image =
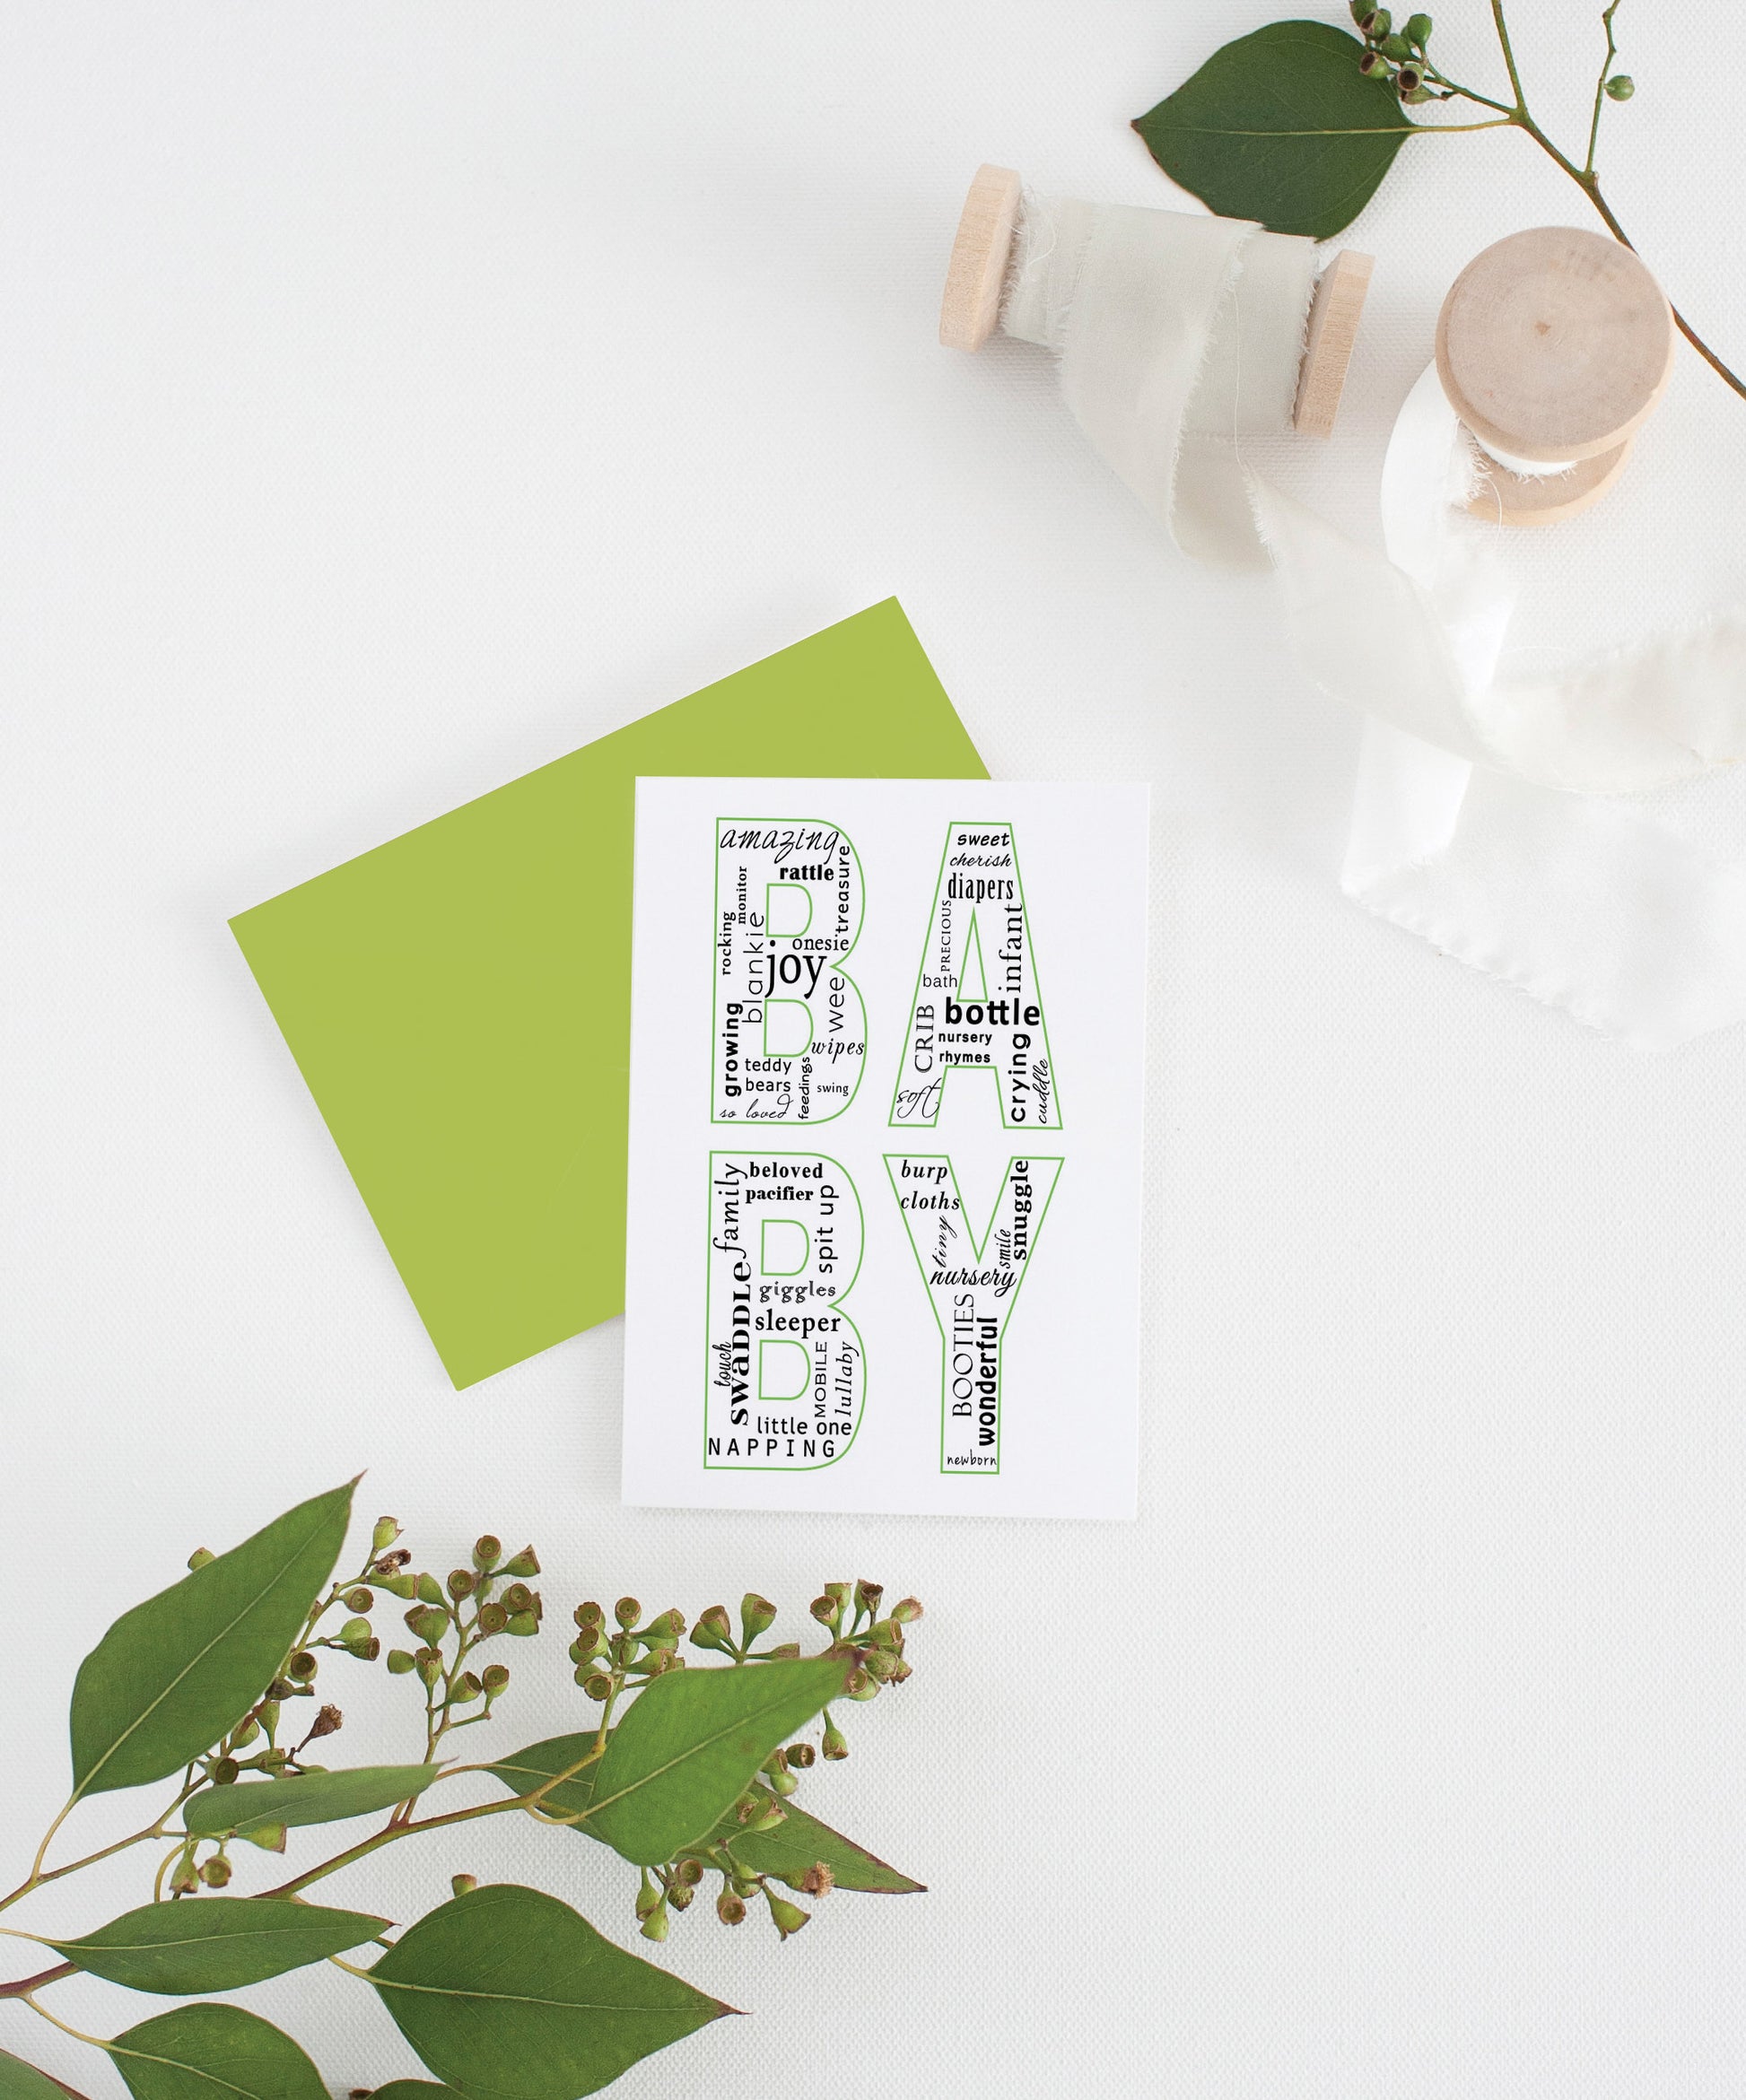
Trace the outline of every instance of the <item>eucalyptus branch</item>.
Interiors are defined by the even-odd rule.
[[[1471,126],[1415,124],[1412,135],[1510,126],[1523,132],[1579,187],[1616,240],[1636,253],[1637,249],[1602,194],[1595,166],[1603,103],[1628,101],[1636,91],[1630,75],[1612,70],[1618,51],[1613,20],[1621,0],[1609,0],[1601,15],[1607,45],[1596,84],[1584,161],[1580,166],[1557,145],[1530,110],[1501,0],[1489,0],[1500,51],[1515,100],[1506,103],[1447,77],[1431,60],[1427,50],[1433,25],[1429,15],[1415,13],[1397,33],[1388,11],[1369,6],[1368,0],[1352,0],[1352,12],[1366,46],[1358,67],[1366,77],[1388,82],[1405,105],[1458,98],[1500,113],[1495,122]],[[1676,306],[1672,317],[1681,335],[1727,386],[1746,400],[1746,384],[1699,335]]]
[[[598,2089],[627,2066],[729,2009],[602,1939],[569,1905],[535,1889],[453,1876],[451,1901],[391,1936],[382,1917],[305,1900],[303,1891],[406,1839],[511,1813],[592,1840],[637,1868],[633,1908],[644,1939],[659,1943],[692,1901],[709,1855],[725,1878],[717,1916],[736,1926],[759,1895],[783,1939],[809,1920],[773,1883],[819,1897],[836,1886],[900,1894],[921,1887],[810,1817],[771,1843],[815,1747],[793,1737],[822,1717],[825,1760],[848,1753],[829,1702],[869,1699],[910,1676],[904,1634],[921,1608],[909,1599],[884,1612],[877,1583],[829,1583],[811,1610],[829,1645],[804,1659],[798,1642],[755,1648],[778,1615],[755,1591],[743,1599],[738,1636],[720,1605],[702,1613],[689,1643],[725,1666],[685,1672],[686,1618],[675,1608],[647,1618],[635,1598],[578,1606],[568,1658],[588,1709],[587,1725],[487,1763],[441,1763],[448,1736],[492,1720],[512,1673],[480,1650],[538,1635],[544,1613],[534,1548],[509,1556],[489,1534],[443,1579],[414,1568],[394,1519],[379,1520],[359,1573],[331,1582],[350,1513],[352,1486],[300,1505],[225,1555],[196,1552],[186,1580],[136,1608],[81,1666],[73,1695],[74,1794],[45,1834],[26,1878],[0,1906],[134,1846],[168,1839],[144,1904],[75,1939],[0,1929],[62,1958],[0,1989],[59,2029],[109,2053],[135,2100],[201,2100],[241,2061],[259,2069],[248,2094],[316,2089],[320,2074],[288,2035],[231,2002],[179,2003],[110,2040],[81,2033],[39,2002],[45,1987],[81,1973],[180,2001],[211,1998],[322,1961],[370,1983],[427,2064],[487,2086],[509,2050],[552,2090]],[[382,1665],[385,1677],[415,1677],[417,1764],[330,1768],[309,1757],[343,1730],[345,1713],[316,1686],[327,1660]],[[83,1795],[168,1780],[179,1772],[174,1797],[152,1824],[81,1859],[49,1868],[48,1848]],[[247,1847],[284,1853],[292,1834],[388,1812],[380,1826],[258,1894],[226,1894]],[[467,1774],[494,1779],[504,1797],[421,1815],[434,1786]],[[384,1598],[402,1603],[413,1648],[385,1650],[371,1616]],[[312,1716],[300,1730],[284,1720],[306,1698]],[[345,1953],[376,1948],[371,1967]]]

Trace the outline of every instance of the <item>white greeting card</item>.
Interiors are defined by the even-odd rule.
[[[1135,1511],[1148,791],[1136,785],[840,780],[646,779],[637,782],[623,1486],[627,1503],[749,1508],[1127,1518]]]

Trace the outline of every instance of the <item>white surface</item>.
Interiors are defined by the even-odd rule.
[[[0,783],[0,1079],[4,1111],[4,1535],[60,1564],[16,1582],[0,1731],[7,1854],[21,1860],[63,1791],[61,1715],[75,1660],[120,1607],[286,1502],[367,1464],[369,1502],[412,1520],[440,1566],[483,1524],[540,1542],[554,1603],[627,1589],[691,1611],[753,1583],[799,1610],[825,1574],[867,1573],[929,1599],[913,1682],[856,1717],[855,1756],[808,1795],[934,1887],[914,1901],[837,1898],[790,1944],[681,1920],[673,1963],[754,2011],[629,2077],[624,2093],[997,2096],[1733,2096],[1746,2072],[1746,1724],[1741,1321],[1743,1037],[1651,1059],[1600,1041],[1343,902],[1335,882],[1358,728],[1304,691],[1283,656],[1266,582],[1189,571],[1083,447],[1035,351],[953,357],[932,343],[938,282],[965,181],[984,157],[1069,195],[1168,198],[1126,124],[1262,7],[709,4],[57,4],[0,23],[0,628],[7,723]],[[452,1396],[223,927],[225,914],[895,589],[997,775],[1151,778],[1156,806],[1147,1422],[1139,1529],[625,1512],[616,1507],[618,1331],[608,1327],[462,1397]],[[1415,145],[1350,239],[1381,258],[1340,433],[1305,480],[1336,515],[1369,519],[1382,444],[1458,266],[1505,231],[1582,216],[1582,199],[1520,139],[1486,135]],[[1692,76],[1738,46],[1733,12],[1707,4],[1626,45],[1638,98],[1606,118],[1616,205],[1681,303],[1746,353],[1733,231],[1745,201],[1724,105]],[[1746,415],[1687,357],[1630,472],[1662,521],[1588,623],[1669,617],[1734,594]],[[266,2011],[310,2003],[322,2066],[342,2088],[413,2066],[376,2006],[336,1972],[251,1993]],[[1597,33],[1585,6],[1523,5],[1523,62],[1571,134]],[[534,1853],[497,1836],[330,1885],[406,1916],[457,1868],[533,1872]],[[13,2006],[0,2034],[96,2094],[119,2091],[100,2063]],[[504,1723],[527,1740],[572,1714],[554,1643]],[[559,1888],[626,1930],[630,1889],[592,1852]],[[1449,61],[1496,80],[1476,0],[1438,11]],[[63,2017],[118,2026],[147,2008],[81,1982],[55,1990]],[[1521,557],[1580,580],[1587,520]],[[43,1901],[49,1924],[94,1923],[100,1893]],[[1566,589],[1527,643],[1572,643]]]
[[[639,780],[627,1233],[623,1492],[628,1503],[765,1510],[1132,1520],[1136,1514],[1148,795],[1129,782]],[[815,1083],[853,1088],[847,1100],[813,1092],[816,1122],[777,1120],[793,1102],[723,1092],[719,1043],[730,1027],[749,1085],[765,1038],[762,1012],[740,1032],[748,986],[768,986],[772,906],[747,932],[746,894],[756,911],[776,894],[776,856],[718,844],[721,826],[816,823],[840,828],[854,858],[839,908],[834,877],[790,931],[834,933],[840,907],[853,930],[850,948],[806,956],[804,944],[782,952],[842,966],[843,1013],[841,1041],[860,1036],[867,1055],[841,1064],[820,1058]],[[827,1336],[838,1320],[860,1381],[849,1442],[816,1462],[822,1439],[767,1436],[759,1449],[760,1422],[811,1419],[812,1346],[790,1339],[767,1374],[779,1391],[792,1373],[788,1351],[801,1355],[798,1399],[736,1422],[716,1347],[738,1332],[729,1317],[735,1298],[747,1302],[746,1346],[755,1395],[764,1376],[754,1339],[772,1319]],[[1017,991],[1042,1013],[1031,1033],[982,1035],[982,1071],[973,1046],[980,1039],[940,1016],[940,986]],[[784,1189],[739,1179],[739,1163],[762,1155],[814,1156],[818,1181]],[[836,1263],[816,1272],[814,1204],[827,1180],[835,1190]],[[991,1359],[978,1358],[960,1393],[956,1362],[982,1323],[999,1323]],[[799,1001],[770,998],[768,1041],[795,1045]],[[825,988],[842,984],[826,969],[800,1044],[832,1033]],[[963,870],[1006,868],[1019,880],[1015,921],[997,876],[977,888]],[[804,1252],[783,1233],[766,1272],[762,1234],[786,1215]],[[960,851],[965,825],[1009,851]],[[985,1422],[981,1364],[991,1361],[994,1408]],[[839,1392],[840,1345],[823,1340]],[[734,1191],[731,1235],[717,1189]]]

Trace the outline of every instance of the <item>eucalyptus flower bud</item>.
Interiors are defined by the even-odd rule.
[[[448,1595],[457,1602],[471,1595],[477,1585],[477,1577],[471,1569],[457,1568],[450,1572],[446,1581]]]
[[[756,1592],[746,1592],[742,1599],[740,1616],[744,1643],[747,1643],[769,1629],[777,1616],[777,1608]]]
[[[1422,52],[1433,31],[1433,20],[1427,13],[1415,13],[1409,19],[1405,26],[1405,33],[1409,40]]]
[[[883,1585],[858,1580],[855,1588],[854,1599],[857,1609],[876,1616],[884,1592]]]
[[[416,1580],[409,1574],[391,1571],[372,1575],[371,1580],[373,1586],[404,1600],[410,1600],[416,1596]]]
[[[1433,99],[1429,89],[1420,85],[1409,91],[1403,91],[1400,98],[1403,103],[1416,105],[1421,104]]]
[[[769,1782],[777,1794],[784,1798],[791,1797],[798,1788],[799,1782],[792,1773],[784,1769],[770,1774]]]
[[[923,1608],[921,1602],[913,1598],[906,1598],[892,1608],[890,1617],[899,1625],[904,1625],[915,1622],[923,1616]]]
[[[200,1878],[211,1888],[221,1888],[226,1886],[231,1878],[231,1868],[227,1859],[221,1855],[215,1855],[206,1860],[200,1869]]]
[[[504,1690],[511,1680],[511,1673],[506,1666],[495,1662],[485,1667],[480,1676],[483,1687],[487,1695],[494,1697]]]
[[[668,1899],[670,1909],[682,1913],[688,1908],[694,1899],[694,1889],[679,1884],[668,1890]]]
[[[532,1545],[525,1547],[507,1563],[503,1572],[511,1576],[521,1578],[537,1575],[541,1572],[540,1564]]]
[[[1422,74],[1418,66],[1410,63],[1403,63],[1396,74],[1395,85],[1404,99],[1409,98],[1422,90]]]
[[[508,1625],[510,1615],[504,1607],[495,1599],[482,1605],[479,1609],[477,1622],[481,1634],[489,1637],[502,1633]]]
[[[279,1824],[255,1826],[236,1834],[244,1841],[266,1852],[283,1854],[286,1848],[286,1826]]]
[[[799,1660],[800,1652],[799,1643],[789,1643],[775,1646],[764,1651],[765,1660]]]
[[[456,1704],[469,1704],[482,1695],[484,1688],[482,1679],[470,1671],[463,1673],[457,1684],[452,1696]]]
[[[428,1572],[420,1572],[415,1578],[415,1593],[419,1600],[430,1606],[441,1608],[446,1602],[444,1591],[432,1574]]]
[[[765,1894],[773,1921],[783,1940],[800,1930],[809,1921],[809,1915],[796,1905],[778,1896],[766,1886]]]
[[[267,1698],[276,1708],[277,1704],[296,1695],[297,1686],[286,1677],[282,1677],[275,1679],[268,1688]],[[265,1710],[263,1715],[265,1725]]]
[[[1366,49],[1358,61],[1358,70],[1363,76],[1369,77],[1380,74],[1385,77],[1387,70],[1386,63],[1379,52],[1374,49]]]
[[[677,1608],[669,1608],[650,1623],[643,1632],[643,1638],[652,1644],[659,1646],[673,1646],[686,1630],[686,1619]]]
[[[170,1888],[178,1895],[192,1894],[200,1886],[200,1876],[191,1859],[185,1854],[174,1871],[170,1880]]]
[[[849,1747],[846,1739],[834,1722],[827,1721],[821,1743],[821,1755],[827,1761],[840,1761],[849,1756]]]
[[[628,1630],[635,1626],[642,1615],[642,1606],[634,1597],[624,1596],[617,1600],[614,1608],[614,1615],[617,1623],[622,1628]]]
[[[347,1609],[354,1613],[368,1613],[372,1610],[375,1600],[374,1592],[366,1586],[359,1585],[348,1590],[345,1594],[343,1600]]]
[[[294,1683],[308,1682],[317,1675],[319,1668],[318,1659],[308,1650],[301,1650],[292,1655],[286,1668],[286,1674]]]
[[[433,1648],[425,1647],[418,1651],[415,1660],[419,1676],[427,1687],[433,1686],[442,1675],[442,1658]]]
[[[236,1759],[228,1756],[219,1758],[211,1768],[208,1778],[214,1786],[223,1786],[234,1783],[238,1778],[240,1768]]]
[[[708,1608],[701,1616],[690,1636],[693,1644],[705,1650],[728,1650],[733,1646],[731,1624],[725,1608],[719,1604]]]
[[[877,1648],[868,1651],[862,1666],[867,1675],[882,1684],[890,1681],[898,1667],[896,1659],[887,1651]]]
[[[488,1534],[479,1538],[474,1546],[472,1557],[476,1569],[483,1573],[494,1568],[502,1556],[502,1542],[495,1537]]]
[[[835,1885],[834,1874],[827,1863],[821,1860],[814,1863],[802,1878],[800,1886],[803,1892],[817,1898],[829,1894]]]
[[[852,1585],[842,1582],[828,1582],[822,1585],[825,1594],[841,1603],[846,1603],[851,1592]]]
[[[821,1595],[814,1599],[809,1607],[810,1615],[821,1624],[829,1626],[834,1625],[841,1608],[837,1601],[827,1596]]]
[[[232,1732],[231,1740],[232,1749],[245,1747],[260,1734],[260,1723],[256,1712],[246,1716]]]
[[[443,1639],[450,1627],[450,1616],[446,1610],[435,1606],[420,1605],[405,1614],[404,1623],[423,1645],[433,1647]]]
[[[196,1572],[201,1568],[211,1564],[217,1556],[209,1549],[202,1547],[195,1550],[189,1556],[186,1564],[189,1572]]]
[[[764,1804],[763,1813],[746,1826],[750,1833],[757,1834],[775,1829],[786,1820],[786,1812],[778,1800],[771,1799]]]
[[[737,1926],[743,1922],[746,1914],[746,1908],[744,1901],[729,1888],[725,1887],[717,1901],[717,1914],[722,1923],[731,1926]]]
[[[644,1920],[658,1908],[661,1900],[661,1893],[650,1880],[645,1868],[642,1874],[635,1906],[635,1913],[639,1921]]]
[[[349,1651],[357,1659],[368,1662],[374,1662],[380,1654],[381,1645],[380,1638],[372,1635],[362,1640],[348,1643]]]
[[[383,1515],[377,1520],[372,1530],[371,1547],[372,1555],[379,1555],[393,1546],[401,1534],[401,1527],[394,1517]]]
[[[272,1695],[270,1687],[268,1699],[257,1708],[257,1712],[262,1729],[270,1735],[277,1725],[280,1714],[280,1707],[276,1698]]]
[[[325,1704],[319,1710],[305,1740],[320,1738],[340,1730],[344,1723],[344,1714],[336,1705]]]
[[[590,1600],[579,1605],[572,1615],[574,1622],[581,1629],[591,1625],[598,1626],[603,1625],[605,1616],[601,1606],[597,1602]]]
[[[694,1857],[688,1857],[678,1861],[674,1869],[675,1878],[684,1887],[694,1888],[701,1883],[704,1871],[703,1861]]]
[[[511,1612],[508,1617],[506,1630],[511,1636],[527,1637],[537,1634],[539,1621],[532,1610]]]
[[[478,1884],[477,1878],[470,1873],[457,1873],[451,1877],[451,1889],[453,1896],[458,1899],[476,1890]]]
[[[790,1767],[804,1770],[809,1769],[815,1764],[816,1753],[811,1743],[800,1742],[788,1747],[786,1753],[787,1762]]]
[[[659,1905],[644,1920],[641,1928],[641,1935],[650,1941],[662,1942],[668,1937],[668,1923],[667,1902],[664,1896]]]
[[[1361,32],[1368,39],[1379,40],[1387,37],[1392,30],[1392,16],[1387,9],[1374,9],[1358,23]]]
[[[1619,102],[1628,100],[1635,94],[1635,84],[1632,76],[1621,73],[1611,76],[1605,82],[1605,91],[1609,98]]]
[[[611,1695],[613,1688],[613,1678],[606,1673],[596,1672],[586,1676],[579,1670],[578,1680],[588,1697],[598,1703],[604,1703]]]
[[[372,1630],[369,1620],[361,1616],[355,1616],[346,1621],[342,1626],[339,1636],[340,1640],[347,1645],[371,1638]]]
[[[397,1676],[409,1673],[415,1668],[415,1657],[409,1651],[397,1648],[389,1651],[386,1660],[388,1671]]]

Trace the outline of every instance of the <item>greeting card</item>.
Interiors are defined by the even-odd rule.
[[[626,1501],[681,1505],[1131,1518],[1135,1503],[1148,792],[1139,785],[729,778],[639,780],[635,838],[624,1469]]]
[[[747,748],[767,752],[772,771],[947,775],[980,771],[980,761],[896,601],[889,599],[238,916],[231,928],[455,1386],[465,1387],[622,1311],[633,781],[640,773],[715,772]]]

